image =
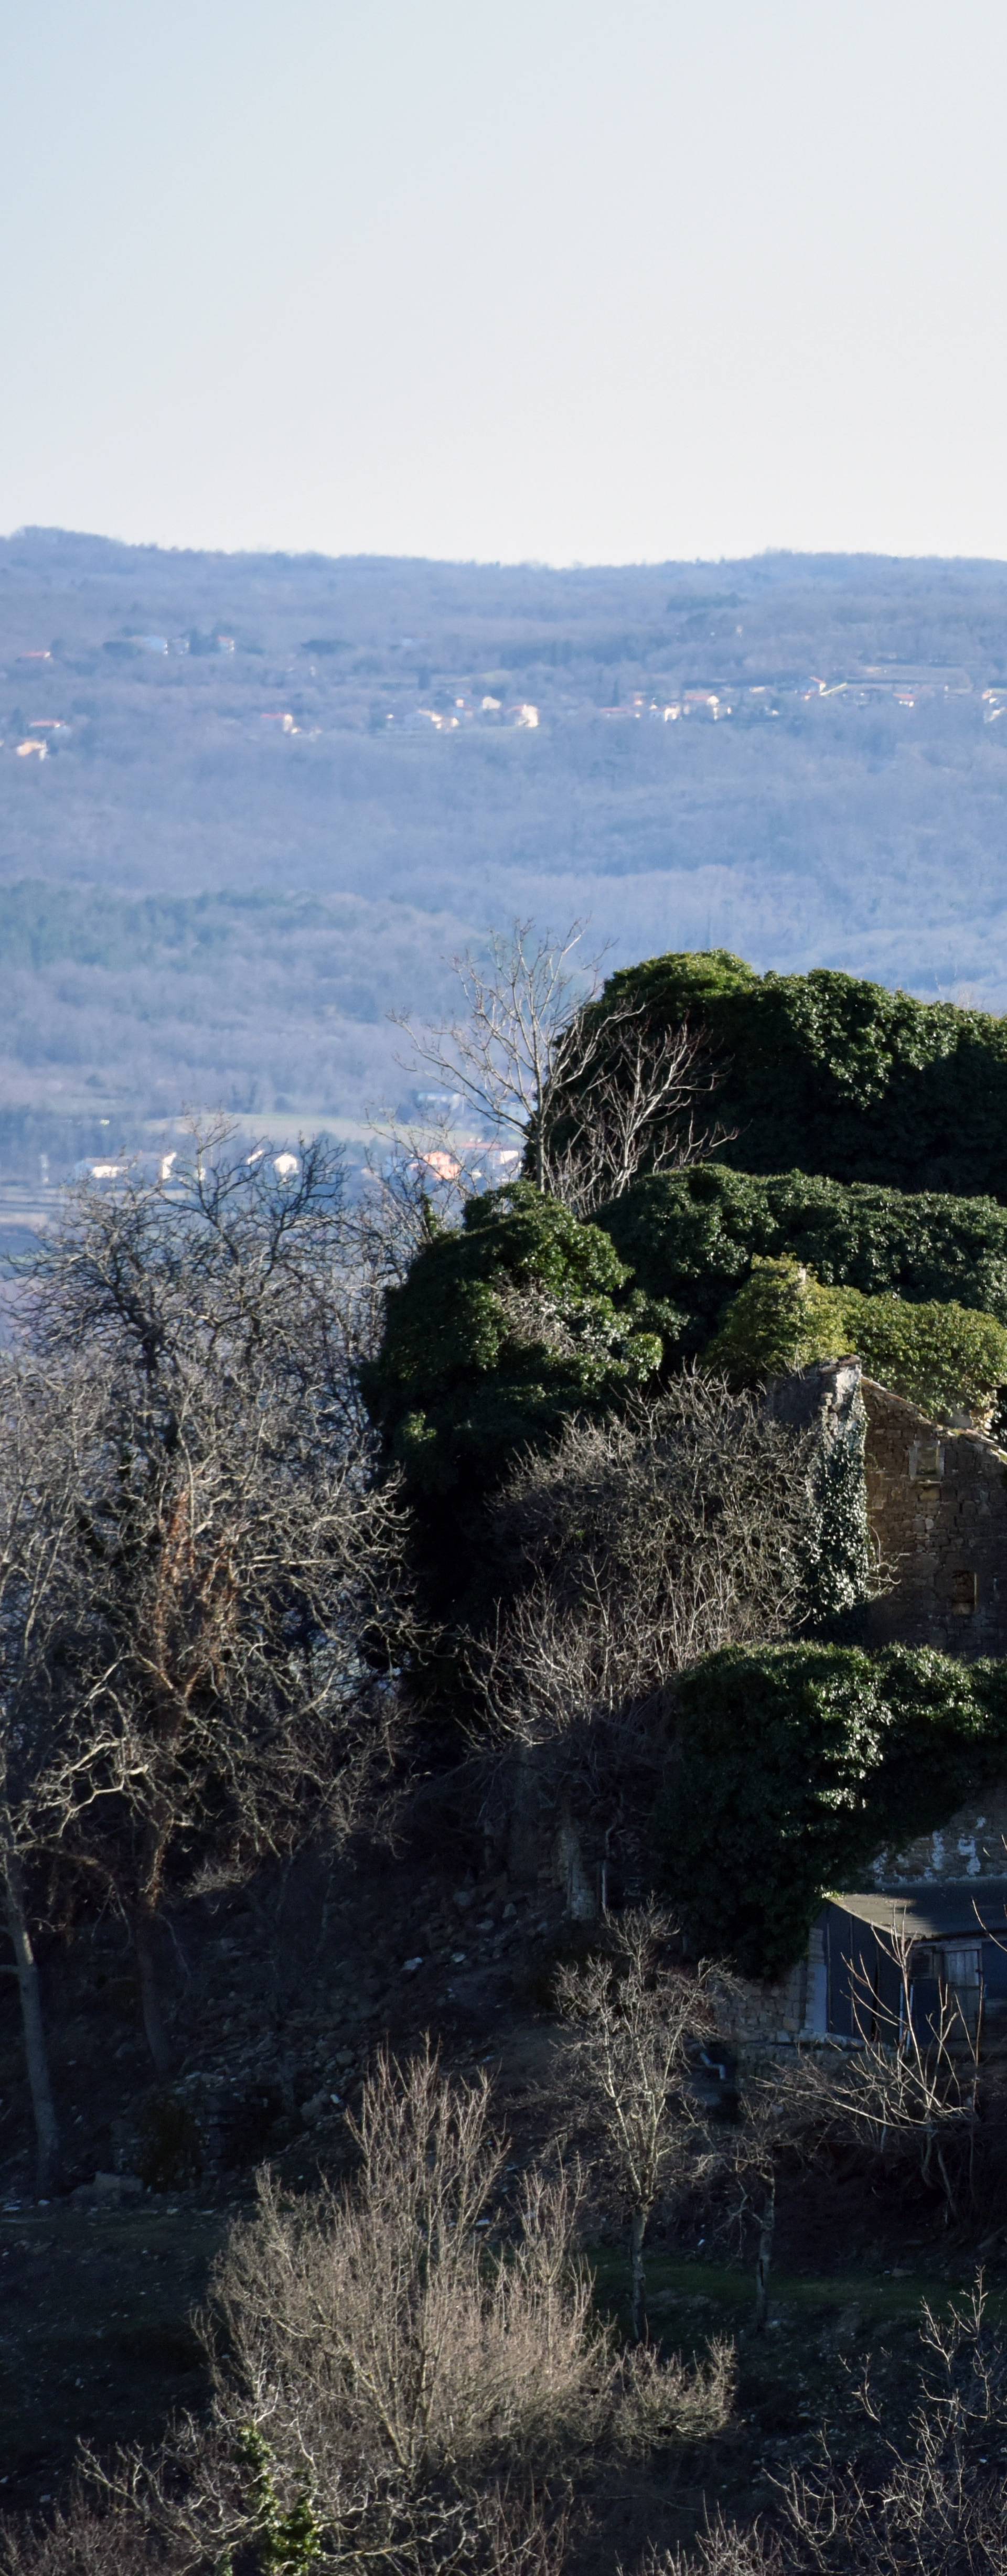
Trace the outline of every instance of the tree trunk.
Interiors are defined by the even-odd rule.
[[[767,2186],[766,2198],[763,2206],[756,2263],[756,2289],[754,2331],[758,2334],[764,2330],[767,2322],[769,2302],[769,2286],[775,2225],[775,2174]]]
[[[37,2189],[40,2199],[48,2196],[59,2177],[60,2141],[50,2076],[39,1976],[23,1899],[20,1867],[15,1855],[8,1850],[2,1861],[8,1925],[15,1953],[22,2015],[26,2064],[37,2140]]]
[[[565,1808],[555,1841],[555,1858],[562,1877],[566,1911],[573,1921],[583,1922],[596,1920],[598,1912],[597,1894],[584,1857],[581,1835],[569,1812]]]
[[[631,2225],[631,2315],[632,2332],[635,2342],[640,2343],[646,2341],[647,2327],[645,2291],[644,2240],[647,2222],[647,2211],[641,2207],[633,2210]]]
[[[152,1909],[140,1903],[133,1918],[133,1940],[137,1964],[144,2031],[159,2081],[166,2081],[172,2072],[173,2055],[162,2010],[154,1944],[154,1926],[156,1918]]]

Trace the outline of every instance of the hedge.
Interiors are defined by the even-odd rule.
[[[600,1019],[617,1003],[633,1000],[657,1029],[688,1018],[709,1031],[712,1053],[724,1076],[712,1108],[731,1136],[720,1157],[735,1169],[770,1175],[792,1168],[915,1191],[935,1189],[1007,1198],[1007,1021],[946,1002],[925,1002],[834,970],[818,969],[806,975],[757,974],[743,959],[718,951],[670,954],[615,973],[586,1017]]]
[[[980,1422],[989,1418],[998,1389],[1007,1381],[1007,1328],[991,1316],[953,1303],[910,1303],[896,1295],[866,1296],[848,1287],[823,1287],[806,1267],[786,1258],[755,1261],[749,1277],[729,1305],[717,1333],[707,1346],[706,1365],[721,1370],[734,1384],[749,1384],[852,1351],[858,1352],[867,1374],[939,1419],[964,1411]]]
[[[779,1976],[799,1957],[826,1891],[851,1886],[882,1848],[944,1825],[956,1806],[985,1788],[1007,1760],[1007,1666],[964,1665],[928,1649],[891,1648],[875,1656],[855,1647],[797,1644],[757,1650],[727,1649],[692,1666],[674,1686],[675,1749],[657,1814],[657,1867],[665,1890],[699,1951],[733,1957],[748,1974]]]
[[[737,1173],[718,1163],[641,1179],[597,1218],[645,1293],[670,1302],[686,1319],[680,1348],[697,1353],[705,1347],[727,1303],[749,1274],[754,1259],[790,1255],[813,1271],[823,1285],[854,1288],[873,1298],[891,1290],[908,1302],[949,1303],[983,1311],[1007,1326],[1007,1210],[990,1198],[966,1199],[930,1191],[913,1194],[869,1184],[848,1184],[793,1171],[760,1177]]]

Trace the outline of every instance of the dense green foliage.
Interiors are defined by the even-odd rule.
[[[946,1002],[925,1002],[845,974],[820,968],[806,975],[758,974],[740,958],[717,950],[670,955],[622,970],[610,978],[592,1012],[600,1015],[626,999],[638,1002],[655,1030],[688,1019],[708,1032],[712,1058],[723,1076],[714,1106],[728,1137],[722,1159],[737,1169],[770,1174],[791,1168],[914,1191],[934,1188],[1007,1198],[1007,1021]]]
[[[722,1371],[733,1385],[754,1384],[804,1368],[815,1361],[835,1359],[853,1347],[846,1334],[843,1292],[820,1285],[812,1272],[788,1257],[755,1260],[749,1276],[730,1302],[705,1355],[708,1366]],[[861,1299],[862,1306],[876,1302]]]
[[[710,1165],[640,1181],[590,1226],[520,1185],[473,1202],[461,1233],[436,1235],[419,1256],[404,1286],[391,1293],[383,1352],[368,1378],[368,1397],[389,1449],[402,1463],[414,1493],[487,1490],[520,1445],[546,1437],[572,1411],[609,1402],[624,1386],[650,1374],[658,1360],[653,1334],[675,1355],[704,1350],[755,1262],[790,1255],[810,1268],[824,1288],[858,1289],[872,1304],[880,1333],[884,1292],[896,1292],[898,1333],[909,1333],[908,1311],[915,1303],[982,1312],[981,1347],[991,1346],[987,1318],[1007,1325],[1007,1210],[992,1201],[895,1191],[791,1173],[761,1178]],[[960,1312],[948,1330],[964,1334]],[[853,1346],[845,1329],[837,1347]]]
[[[452,1588],[476,1539],[471,1514],[505,1471],[517,1449],[549,1439],[574,1412],[601,1411],[653,1376],[662,1361],[662,1332],[682,1323],[638,1297],[607,1236],[523,1183],[469,1202],[461,1231],[435,1234],[416,1258],[406,1282],[390,1293],[381,1356],[364,1375],[367,1399],[391,1457],[402,1467],[410,1495],[421,1503],[424,1536]]]
[[[951,1302],[911,1304],[897,1295],[867,1296],[852,1288],[823,1287],[804,1266],[787,1258],[756,1261],[749,1277],[731,1303],[706,1353],[707,1362],[737,1384],[749,1384],[856,1350],[868,1375],[940,1419],[964,1410],[979,1421],[989,1416],[998,1389],[1007,1381],[1007,1328],[993,1317]]]
[[[669,1301],[688,1316],[682,1348],[702,1351],[719,1322],[724,1306],[747,1277],[753,1261],[789,1255],[810,1268],[823,1285],[851,1287],[873,1298],[890,1291],[909,1302],[948,1303],[981,1310],[1007,1326],[1007,1210],[989,1198],[966,1199],[929,1191],[913,1194],[869,1184],[849,1184],[792,1170],[758,1178],[713,1164],[639,1180],[599,1218],[643,1292]]]
[[[834,1645],[797,1644],[758,1650],[728,1649],[692,1666],[676,1685],[677,1746],[658,1817],[660,1867],[668,1893],[700,1950],[731,1954],[751,1973],[780,1974],[799,1954],[825,1891],[850,1884],[881,1848],[944,1824],[955,1807],[1002,1769],[1007,1748],[1007,1669],[990,1663],[966,1666],[928,1649],[891,1648],[880,1654]]]

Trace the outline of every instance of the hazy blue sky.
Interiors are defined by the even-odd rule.
[[[1007,555],[1007,12],[997,0],[621,0],[68,0],[5,1],[0,49],[0,198],[3,208],[0,527],[33,521],[182,544],[601,561],[746,552],[768,546]]]

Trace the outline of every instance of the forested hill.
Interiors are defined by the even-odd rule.
[[[728,947],[763,969],[835,965],[919,992],[1007,1007],[1007,565],[772,555],[741,563],[574,569],[170,553],[33,529],[0,543],[0,900],[6,1038],[0,1066],[0,1177],[71,1136],[114,1144],[184,1102],[335,1125],[401,1088],[387,1008],[427,1009],[443,996],[442,953],[519,913],[554,926],[585,913],[616,964],[671,950]]]

